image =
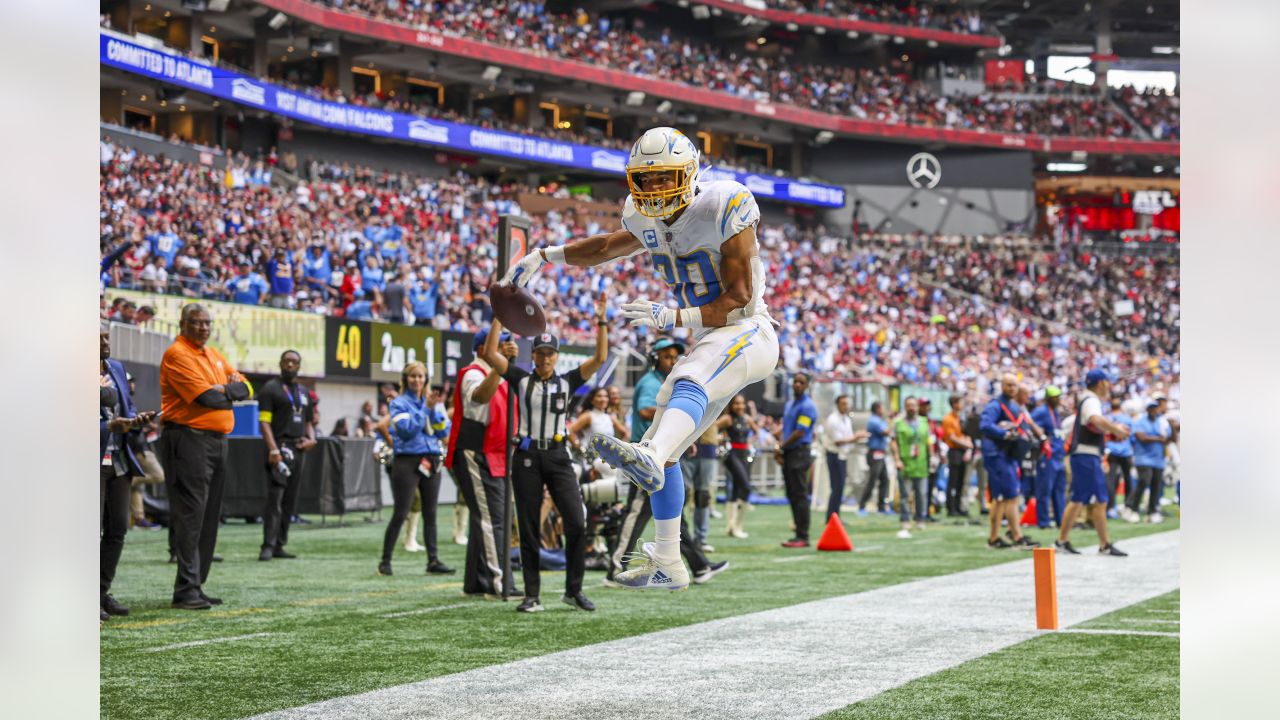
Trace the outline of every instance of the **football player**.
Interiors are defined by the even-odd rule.
[[[631,443],[599,434],[590,439],[593,452],[651,495],[656,541],[642,545],[645,561],[614,577],[623,587],[685,589],[690,577],[680,557],[680,518],[685,488],[678,459],[744,387],[766,378],[776,368],[779,352],[774,323],[763,300],[766,278],[755,231],[760,212],[752,192],[737,181],[698,182],[700,155],[692,140],[674,128],[660,127],[645,132],[633,145],[626,168],[630,194],[624,204],[620,230],[532,252],[511,268],[501,282],[525,287],[545,264],[595,266],[647,252],[654,268],[670,286],[676,306],[641,298],[622,306],[631,324],[666,332],[676,327],[688,327],[695,342],[691,351],[677,362],[659,392],[654,421],[639,443]]]

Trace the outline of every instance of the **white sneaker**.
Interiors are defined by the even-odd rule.
[[[1119,509],[1119,514],[1121,518],[1130,523],[1135,523],[1140,522],[1141,519],[1139,515],[1126,506]]]
[[[904,528],[897,533],[897,539],[911,539],[912,536],[908,529]]]
[[[1150,515],[1149,522],[1153,524],[1158,524],[1162,523],[1164,518],[1161,513],[1157,512]]]
[[[745,531],[736,529],[730,532],[731,536],[738,539],[745,539],[749,538],[749,534]]]
[[[616,469],[628,480],[651,494],[660,491],[665,483],[665,472],[663,464],[659,462],[647,442],[630,443],[608,436],[596,434],[590,439],[591,448],[603,462]]]
[[[415,539],[410,542],[404,545],[404,549],[409,552],[421,552],[425,551],[425,547],[418,544]]]
[[[687,589],[690,581],[689,574],[682,560],[669,564],[661,564],[656,558],[656,543],[647,542],[642,545],[643,552],[632,561],[633,565],[643,557],[646,561],[636,567],[615,575],[614,580],[620,586],[633,589],[659,588],[674,591]]]
[[[701,543],[699,546],[699,550],[704,553],[714,553],[716,549],[712,545],[705,543]]]
[[[454,544],[462,546],[466,546],[468,543],[468,538],[464,535],[455,535],[453,539]]]

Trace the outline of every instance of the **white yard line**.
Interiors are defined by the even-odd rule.
[[[854,552],[870,552],[882,549],[886,546],[883,545],[870,545],[868,546],[854,547]]]
[[[1171,620],[1147,618],[1123,618],[1116,621],[1128,624],[1136,624],[1140,625],[1153,624],[1159,624],[1180,625],[1180,620]]]
[[[381,617],[388,619],[425,614],[429,613],[474,605],[474,603],[458,603],[448,605],[424,608],[408,611],[386,614],[382,615]]]
[[[811,555],[800,555],[802,556],[797,556],[774,559],[772,562],[777,563],[784,563],[810,560],[815,556]]]
[[[263,720],[343,719],[473,718],[527,720],[670,718],[810,718],[1043,634],[1035,629],[1035,597],[1032,562],[1029,554],[1022,559],[975,570],[913,581],[865,592],[665,630],[326,701],[259,716]],[[1060,621],[1065,628],[1179,588],[1179,534],[1169,532],[1125,542],[1130,559],[1061,555],[1057,557]],[[652,603],[670,602],[666,593],[652,593]]]
[[[146,649],[147,652],[159,652],[215,644],[239,641],[249,639],[268,636],[274,634],[269,632],[260,632],[251,634],[209,639],[179,643],[151,648]]]
[[[1133,630],[1101,629],[1077,628],[1075,629],[1066,629],[1057,632],[1072,634],[1088,634],[1111,635],[1141,636],[1166,637],[1179,638],[1181,634],[1173,632]],[[1046,634],[1050,634],[1054,631],[1050,631]]]

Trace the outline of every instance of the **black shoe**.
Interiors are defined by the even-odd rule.
[[[121,616],[128,616],[130,611],[128,607],[124,606],[117,601],[114,597],[109,594],[104,594],[101,598],[101,609],[110,615]]]
[[[433,560],[428,565],[426,569],[426,574],[438,574],[442,575],[447,574],[455,574],[456,570],[446,565],[438,560]]]
[[[391,564],[390,562],[381,562],[378,566],[377,570],[377,574],[383,576],[392,576],[393,574]]]
[[[1057,550],[1065,552],[1069,554],[1073,554],[1077,555],[1082,554],[1068,541],[1055,541],[1054,545]]]
[[[282,548],[278,548],[273,551],[273,557],[281,559],[294,559],[298,556],[288,552]]]
[[[258,560],[264,562],[272,560],[275,555],[272,549],[268,548],[263,548],[260,552]]]
[[[1099,546],[1099,554],[1115,557],[1127,557],[1128,553],[1123,552],[1112,543],[1105,546]]]
[[[182,599],[174,598],[170,606],[175,609],[196,610],[205,610],[211,608],[212,604],[206,599],[198,595]]]
[[[109,614],[104,610],[100,609],[100,623],[103,623],[109,620]]]
[[[176,554],[171,552],[169,555],[167,562],[170,564],[176,564],[178,560]]]
[[[1012,545],[999,536],[997,538],[988,540],[987,546],[991,549],[1007,549],[1012,547]]]
[[[1012,543],[1013,546],[1020,549],[1032,549],[1040,547],[1040,543],[1031,539],[1028,536],[1024,535],[1022,537]]]
[[[219,555],[215,554],[212,557],[212,561],[215,562],[223,562],[223,557]]]
[[[534,613],[543,611],[545,609],[542,605],[537,597],[526,597],[516,609],[517,612],[526,613]]]
[[[561,597],[562,602],[568,605],[577,607],[579,609],[590,612],[594,612],[596,608],[592,602],[580,591],[573,594],[566,594]]]
[[[201,598],[208,602],[212,605],[222,605],[223,601],[221,598],[213,597],[207,595],[201,590],[199,594]]]
[[[710,564],[700,572],[694,575],[692,581],[696,584],[703,584],[709,581],[716,575],[728,569],[729,569],[729,560],[722,561]]]

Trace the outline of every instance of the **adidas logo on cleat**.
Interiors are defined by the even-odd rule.
[[[650,582],[654,584],[670,584],[673,580],[663,572],[659,570],[651,577]]]

